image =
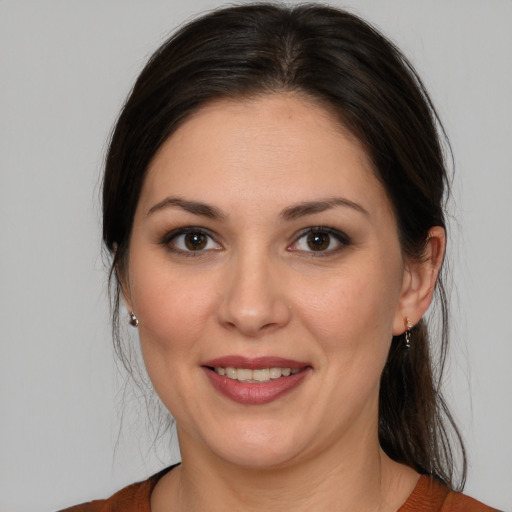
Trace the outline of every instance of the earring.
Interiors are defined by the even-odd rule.
[[[408,318],[406,317],[404,322],[406,326],[405,337],[405,346],[407,350],[411,348],[411,329],[412,327]]]
[[[129,315],[129,324],[134,327],[136,328],[138,326],[139,322],[137,318],[133,312],[130,312]]]

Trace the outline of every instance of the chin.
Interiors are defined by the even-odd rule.
[[[268,470],[280,468],[289,464],[297,455],[296,450],[292,453],[288,450],[276,450],[269,447],[263,447],[254,445],[250,446],[244,445],[240,449],[232,450],[224,450],[219,455],[227,462],[234,465],[248,469],[257,470]]]
[[[264,429],[259,429],[253,428],[242,428],[237,431],[230,430],[229,434],[210,445],[210,449],[220,458],[229,463],[242,467],[259,470],[282,467],[297,459],[302,451],[300,440],[290,433],[289,429],[283,429],[276,426]]]

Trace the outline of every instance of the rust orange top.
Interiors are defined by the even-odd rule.
[[[498,512],[498,511],[460,493],[451,491],[442,484],[422,474],[413,492],[397,512]],[[169,468],[144,481],[133,484],[121,490],[108,499],[94,501],[69,508],[59,512],[151,512],[150,505],[150,499],[152,491],[161,476],[167,472]]]

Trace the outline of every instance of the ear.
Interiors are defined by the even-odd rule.
[[[405,264],[400,298],[393,325],[393,336],[403,334],[407,328],[406,323],[406,317],[412,326],[418,323],[427,310],[432,300],[437,279],[444,259],[446,244],[446,232],[440,225],[430,228],[422,259],[408,259]]]

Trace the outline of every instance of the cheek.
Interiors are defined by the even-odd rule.
[[[199,276],[192,273],[173,271],[171,266],[145,258],[138,258],[134,255],[130,263],[130,269],[132,304],[139,320],[139,333],[143,354],[148,366],[157,358],[164,359],[169,364],[179,364],[180,355],[186,352],[190,355],[196,341],[204,331],[215,302],[215,287]]]
[[[201,356],[199,352],[201,345],[200,341],[208,331],[207,326],[211,313],[213,300],[204,283],[195,282],[192,277],[186,279],[182,276],[171,275],[153,271],[146,273],[144,281],[141,281],[142,273],[137,274],[137,281],[134,287],[134,307],[139,319],[138,330],[142,354],[148,375],[157,394],[175,419],[180,420],[190,405],[195,403],[194,388],[191,384],[191,377],[196,374]]]
[[[363,336],[372,338],[379,337],[388,341],[392,336],[392,325],[398,301],[398,290],[395,284],[388,289],[378,280],[369,276],[362,278],[355,276],[344,276],[339,279],[331,278],[328,286],[320,287],[317,292],[302,293],[300,301],[300,311],[306,325],[316,333],[315,338],[320,339],[330,345],[338,346],[341,341],[357,343],[364,343]]]
[[[141,294],[140,298],[145,299],[143,305],[139,308],[141,340],[147,340],[151,343],[159,346],[161,350],[176,351],[189,348],[200,335],[208,318],[209,306],[208,299],[203,294],[191,293],[181,289],[178,283],[171,283],[168,289],[156,294],[154,289],[151,294]]]

